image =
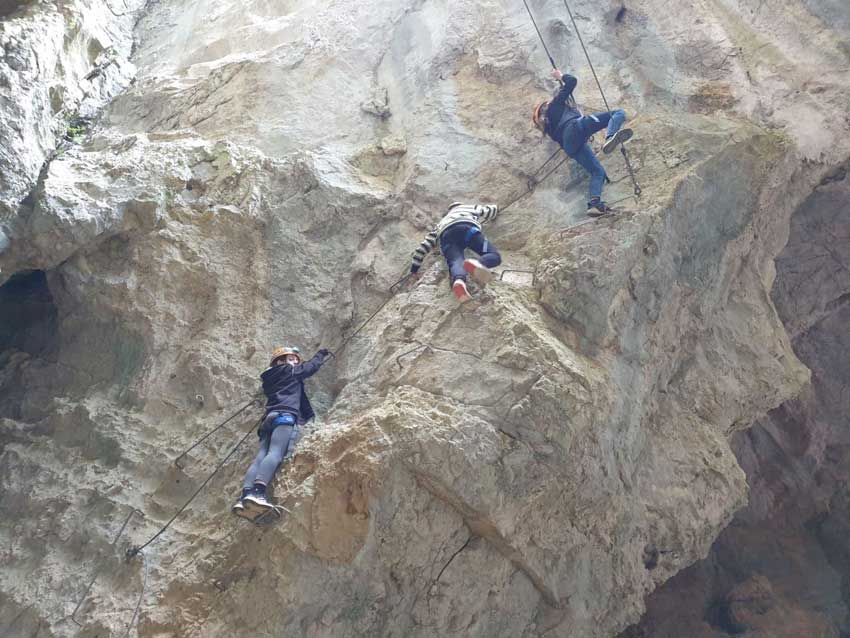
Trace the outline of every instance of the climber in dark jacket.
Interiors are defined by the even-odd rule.
[[[298,348],[284,347],[274,350],[269,368],[261,374],[263,391],[266,397],[265,415],[258,430],[260,442],[258,454],[246,473],[241,496],[232,509],[237,515],[252,519],[274,507],[266,498],[266,489],[282,461],[292,455],[299,436],[298,427],[314,417],[314,412],[304,389],[304,381],[317,372],[329,356],[329,350],[320,349],[310,361],[303,363]]]
[[[589,199],[587,205],[587,213],[591,216],[597,216],[610,212],[610,208],[601,198],[603,185],[607,175],[601,164],[596,158],[588,142],[590,136],[603,129],[607,129],[603,152],[608,155],[620,144],[629,140],[633,134],[632,130],[621,128],[627,116],[621,109],[584,116],[578,108],[573,95],[578,79],[568,74],[564,75],[557,69],[552,72],[553,77],[562,82],[562,87],[553,100],[539,104],[534,110],[533,121],[536,126],[560,145],[566,153],[590,173]]]

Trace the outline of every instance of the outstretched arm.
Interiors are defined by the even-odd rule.
[[[308,378],[316,373],[327,359],[329,355],[329,350],[322,348],[310,360],[302,364],[294,366],[292,372],[293,376],[304,379]]]
[[[559,92],[555,97],[552,102],[553,105],[557,104],[563,106],[569,96],[574,90],[577,85],[577,78],[568,74],[563,74],[558,70],[556,69],[552,71],[552,76],[561,82],[562,86]]]
[[[421,243],[413,253],[412,262],[410,272],[414,274],[418,272],[427,254],[436,246],[437,240],[437,235],[436,230],[431,230],[425,237]]]

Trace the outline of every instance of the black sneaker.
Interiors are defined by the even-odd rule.
[[[600,199],[594,199],[587,203],[587,215],[591,217],[599,217],[604,215],[614,213],[613,209],[608,206],[605,202]]]

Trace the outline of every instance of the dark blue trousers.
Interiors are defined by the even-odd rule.
[[[617,110],[580,117],[570,123],[564,130],[562,146],[569,156],[577,161],[591,176],[589,188],[589,199],[600,198],[606,174],[605,170],[597,159],[588,143],[588,139],[595,133],[603,129],[607,129],[606,137],[613,135],[622,127],[626,115],[623,110]]]
[[[488,268],[497,267],[501,262],[501,256],[495,248],[478,228],[471,224],[461,223],[449,227],[440,237],[440,249],[445,258],[451,274],[450,285],[457,279],[467,280],[467,274],[463,267],[463,262],[465,258],[465,249],[469,248],[479,255],[481,263]]]

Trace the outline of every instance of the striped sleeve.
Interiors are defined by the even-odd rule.
[[[498,215],[498,206],[494,204],[488,205],[477,205],[475,208],[475,213],[481,223],[483,223],[495,220]]]
[[[436,245],[437,241],[437,234],[436,230],[431,230],[425,237],[421,243],[413,253],[411,268],[410,272],[413,273],[417,272],[420,268],[425,257]]]

